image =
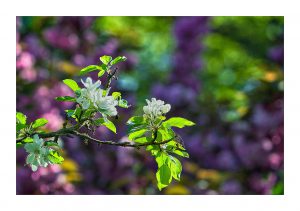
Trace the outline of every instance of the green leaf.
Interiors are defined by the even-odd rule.
[[[28,138],[25,138],[22,142],[16,143],[16,148],[19,148],[24,146],[26,142],[27,143],[32,143],[33,141],[34,140],[30,137],[26,137]]]
[[[185,150],[185,149],[182,144],[174,140],[173,140],[167,143],[167,148],[168,150],[170,146],[170,150],[172,148],[176,149],[177,148],[181,150]]]
[[[163,141],[171,139],[173,136],[174,138],[174,132],[172,130],[165,128],[161,127],[158,131],[159,134],[161,134],[162,138]]]
[[[116,133],[116,128],[114,124],[114,123],[107,119],[103,124],[105,126],[110,130],[115,133]]]
[[[133,140],[140,137],[144,135],[144,133],[148,130],[144,129],[141,129],[143,130],[136,131],[132,133],[130,133],[128,138],[130,139],[128,140]]]
[[[151,141],[151,138],[147,137],[140,137],[142,138],[138,138],[134,140],[134,142],[139,143],[147,143]]]
[[[108,64],[112,59],[112,57],[110,56],[105,55],[101,57],[100,56],[100,61],[104,63],[102,64],[108,65]]]
[[[156,155],[155,159],[158,165],[158,169],[159,168],[164,164],[166,164],[164,163],[168,164],[168,154],[164,152],[160,151],[162,152],[160,152]]]
[[[161,190],[163,188],[168,186],[172,180],[171,171],[169,167],[165,162],[160,168],[159,166],[157,173],[156,172],[157,183],[158,181],[157,185],[159,190]]]
[[[60,147],[58,143],[51,141],[46,141],[44,145],[50,147],[54,146],[55,147]]]
[[[94,121],[95,125],[98,126],[102,125],[106,127],[113,132],[116,133],[116,128],[114,124],[114,123],[107,119],[105,121],[104,118],[100,118],[95,120]]]
[[[170,160],[169,164],[170,164],[171,173],[174,179],[178,180],[179,181],[180,181],[180,177],[182,169],[182,166],[179,160],[176,158],[170,155],[169,156]]]
[[[26,127],[26,125],[25,124],[17,123],[16,126],[16,131],[18,132],[22,129]]]
[[[26,143],[32,143],[33,141],[34,140],[30,137],[28,137],[24,139],[23,142]]]
[[[118,106],[124,108],[128,108],[129,106],[127,101],[123,99],[122,99],[118,101]]]
[[[119,92],[113,92],[112,94],[113,98],[117,100],[121,98],[121,93]]]
[[[64,82],[62,83],[64,83],[75,92],[78,90],[80,90],[80,88],[77,83],[77,82],[71,79],[66,79],[62,81]]]
[[[107,71],[108,71],[108,66],[105,64],[101,64],[100,66],[102,70]]]
[[[159,146],[155,145],[150,145],[146,147],[146,150],[151,152],[152,156],[157,156],[159,152],[160,153],[161,152]]]
[[[37,119],[33,122],[32,127],[33,129],[44,126],[44,125],[48,123],[48,120],[44,118],[41,118]]]
[[[86,67],[82,69],[81,68],[79,75],[83,75],[96,70],[103,71],[105,72],[101,66],[95,65],[90,65]]]
[[[147,125],[129,125],[128,128],[128,132],[127,133],[129,134],[134,132],[139,131],[143,129],[147,129]]]
[[[179,150],[178,149],[169,151],[170,152],[178,155],[184,157],[189,158],[189,154],[185,151]]]
[[[196,124],[186,119],[179,117],[173,117],[169,119],[162,124],[166,127],[175,127],[182,128],[186,126],[192,126]]]
[[[57,142],[50,141],[46,141],[45,143],[45,147],[46,145],[49,149],[56,150],[60,150],[61,148]]]
[[[64,160],[64,158],[62,156],[61,157],[57,151],[50,151],[49,155],[47,156],[49,160],[52,164],[61,164]]]
[[[76,99],[74,97],[68,96],[59,96],[61,97],[56,97],[55,100],[60,101],[75,102],[76,102]]]
[[[128,59],[124,56],[119,56],[117,57],[110,62],[111,65],[113,65],[123,61],[126,61]]]
[[[25,125],[26,124],[26,120],[27,118],[24,114],[20,112],[16,112],[16,117],[18,122]]]
[[[65,112],[66,112],[68,117],[72,117],[77,120],[79,117],[82,110],[80,107],[76,107],[76,109],[75,110],[69,109],[71,110],[65,110]]]
[[[86,109],[88,110],[84,110],[86,111],[84,112],[82,117],[85,118],[89,118],[94,111],[95,113],[95,110],[93,109]]]
[[[98,78],[100,78],[105,72],[104,68],[103,70],[102,68],[98,73]]]
[[[140,125],[144,123],[144,118],[141,116],[134,116],[132,117],[128,120],[126,124],[129,125]]]
[[[135,132],[140,130],[148,128],[147,127],[147,125],[146,125],[143,117],[141,116],[134,116],[132,117],[128,120],[126,124],[128,125],[128,133],[130,133]]]

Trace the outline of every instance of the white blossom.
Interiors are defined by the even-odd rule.
[[[159,116],[161,116],[165,114],[170,111],[171,107],[170,104],[165,104],[165,102],[161,100],[156,100],[156,98],[152,98],[150,102],[147,98],[146,100],[147,104],[148,105],[143,107],[143,110],[146,116],[150,117],[150,119],[154,119]]]
[[[85,87],[81,89],[81,95],[76,100],[82,107],[83,109],[87,109],[91,106],[94,106],[106,119],[106,116],[115,116],[117,115],[117,111],[116,106],[118,105],[118,101],[113,98],[112,96],[108,96],[108,95],[110,88],[106,91],[100,88],[101,83],[99,80],[94,83],[90,77],[88,77],[85,82],[83,80],[82,82]]]
[[[26,143],[24,147],[27,153],[28,152],[29,153],[26,159],[26,163],[31,166],[32,170],[35,171],[37,170],[39,166],[47,167],[48,165],[48,159],[47,157],[49,153],[49,151],[47,148],[43,147],[43,139],[39,138],[39,136],[38,135],[34,135],[33,138],[33,142],[31,143]]]
[[[117,111],[116,106],[118,105],[118,101],[113,98],[115,97],[111,96],[108,96],[109,90],[109,88],[107,91],[105,95],[103,97],[103,90],[99,89],[97,93],[95,95],[94,102],[94,106],[101,112],[104,117],[109,116],[115,116],[117,115]]]

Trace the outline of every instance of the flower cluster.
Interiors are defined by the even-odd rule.
[[[48,157],[50,150],[47,148],[43,146],[44,141],[37,135],[34,135],[33,138],[33,143],[28,143],[24,145],[25,150],[29,153],[26,160],[26,163],[31,166],[33,172],[37,170],[39,166],[47,167],[49,162]]]
[[[108,96],[110,88],[106,90],[101,89],[100,87],[101,83],[99,80],[94,83],[90,77],[88,77],[85,82],[83,80],[82,82],[85,87],[80,90],[80,95],[76,100],[82,107],[85,110],[91,107],[91,106],[98,110],[103,116],[105,118],[108,116],[116,116],[117,114],[116,106],[118,105],[118,101],[112,96]]]
[[[146,100],[147,104],[147,106],[144,106],[143,109],[146,119],[147,117],[151,120],[155,120],[158,117],[163,115],[170,111],[171,107],[170,104],[165,104],[165,102],[161,100],[156,100],[156,98],[152,98],[150,102],[147,98]]]

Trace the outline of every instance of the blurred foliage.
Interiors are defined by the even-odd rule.
[[[278,83],[283,80],[282,67],[276,65],[271,62],[266,62],[266,50],[268,46],[276,45],[278,39],[283,33],[283,17],[215,17],[211,23],[212,31],[203,41],[206,47],[203,57],[205,62],[205,67],[202,75],[203,87],[202,94],[200,97],[202,102],[217,105],[225,110],[221,118],[225,121],[235,121],[247,114],[252,103],[248,100],[256,100],[253,96],[264,86],[270,86],[266,83]],[[278,85],[273,91],[278,91]]]

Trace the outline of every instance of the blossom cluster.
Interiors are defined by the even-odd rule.
[[[34,135],[33,138],[33,143],[28,143],[24,145],[25,150],[29,153],[26,160],[26,163],[31,166],[32,170],[33,171],[37,171],[38,167],[40,166],[47,167],[48,165],[48,156],[50,152],[49,149],[43,146],[44,142],[38,135]]]
[[[152,98],[150,102],[147,98],[146,100],[147,104],[147,106],[144,106],[143,109],[146,118],[148,117],[149,119],[153,121],[154,120],[158,117],[163,115],[170,111],[171,107],[170,104],[165,104],[165,102],[161,100],[156,100],[156,98]]]
[[[108,96],[110,89],[104,90],[100,88],[101,82],[99,80],[94,83],[90,77],[88,77],[85,82],[83,80],[82,82],[85,87],[80,90],[80,95],[76,100],[82,107],[85,110],[91,107],[92,107],[98,110],[103,116],[105,118],[108,116],[116,116],[117,114],[116,106],[118,105],[118,101],[112,96]]]

